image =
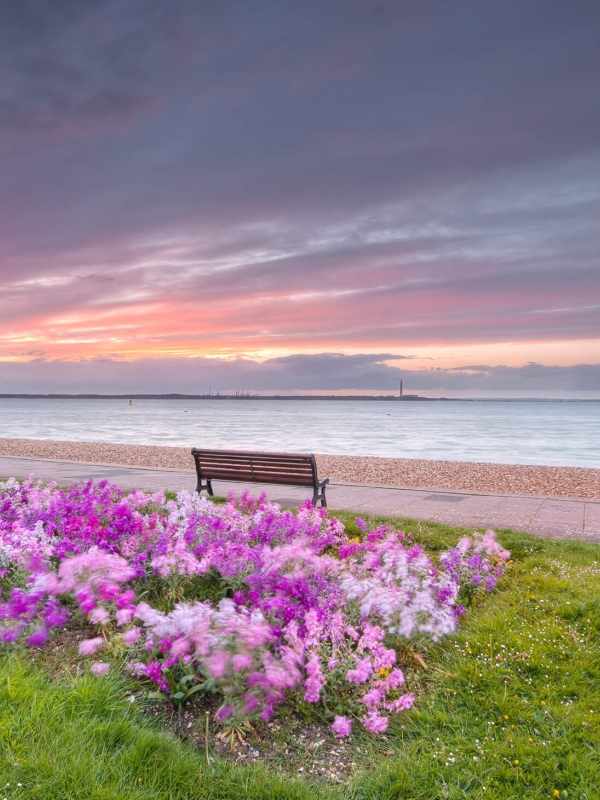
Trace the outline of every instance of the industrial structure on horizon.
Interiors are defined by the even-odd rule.
[[[427,398],[422,398],[416,394],[403,394],[403,382],[401,378],[400,383],[399,395],[398,400],[414,400],[429,399]]]

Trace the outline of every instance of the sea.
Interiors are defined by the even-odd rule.
[[[276,451],[517,464],[600,467],[600,401],[469,401],[463,400],[423,401],[322,399],[317,397],[304,399],[133,399],[101,398],[0,398],[0,438],[20,438],[270,451]]]

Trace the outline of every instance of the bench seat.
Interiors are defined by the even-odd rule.
[[[325,488],[330,479],[318,479],[316,461],[313,454],[276,453],[262,452],[211,450],[192,448],[191,453],[194,458],[198,480],[196,490],[199,494],[206,488],[209,495],[213,495],[212,480],[304,486],[313,488],[312,504],[316,506],[319,501],[322,507],[327,507]]]

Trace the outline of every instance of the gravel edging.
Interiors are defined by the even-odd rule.
[[[600,469],[588,468],[496,464],[492,463],[329,455],[317,455],[319,474],[337,482],[424,489],[460,490],[477,493],[529,495],[595,499],[600,498]],[[189,448],[163,446],[0,438],[0,456],[23,457],[91,463],[99,463],[146,468],[195,471]]]

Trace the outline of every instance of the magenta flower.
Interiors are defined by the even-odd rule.
[[[40,646],[46,642],[48,638],[49,634],[48,630],[45,628],[39,628],[29,635],[25,641],[26,645],[31,646]]]
[[[334,721],[331,726],[332,730],[339,738],[345,737],[351,735],[352,720],[347,717],[343,716],[336,715]]]

